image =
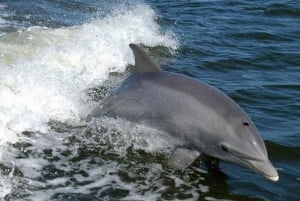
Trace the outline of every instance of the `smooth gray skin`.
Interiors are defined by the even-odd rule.
[[[182,75],[174,73],[162,71],[158,65],[147,55],[143,49],[135,45],[131,44],[130,46],[134,53],[136,64],[136,72],[130,76],[111,94],[96,107],[87,118],[106,116],[123,118],[133,122],[146,124],[165,131],[174,138],[181,142],[184,148],[180,147],[174,151],[169,162],[177,167],[182,168],[188,167],[199,156],[201,152],[211,156],[245,166],[261,174],[270,180],[275,181],[279,179],[278,173],[269,160],[265,144],[253,123],[246,113],[230,98],[215,88],[195,79]]]

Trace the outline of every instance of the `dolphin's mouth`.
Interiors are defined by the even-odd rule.
[[[246,164],[252,169],[266,178],[271,181],[276,182],[279,180],[279,176],[276,169],[272,166],[271,168],[273,169],[272,172],[272,174],[269,174],[261,170],[261,169],[254,165],[250,162],[246,161],[248,162],[245,161]]]
[[[264,175],[266,178],[274,182],[277,182],[279,180],[279,176],[278,175],[274,176],[270,176]]]
[[[276,169],[273,166],[269,161],[266,161],[258,159],[251,157],[245,156],[239,153],[237,154],[232,153],[231,156],[235,161],[239,161],[239,163],[251,169],[260,174],[269,180],[275,182],[279,180],[279,176]]]

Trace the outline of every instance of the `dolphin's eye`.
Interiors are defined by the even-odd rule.
[[[247,122],[243,122],[243,125],[248,126],[249,126],[249,123]]]
[[[219,146],[221,147],[222,151],[227,152],[229,152],[228,148],[224,145]]]

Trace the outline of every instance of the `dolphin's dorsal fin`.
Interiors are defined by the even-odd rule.
[[[133,52],[135,57],[135,68],[134,72],[159,72],[163,71],[156,63],[145,51],[145,50],[138,46],[134,44],[131,44],[129,45]]]

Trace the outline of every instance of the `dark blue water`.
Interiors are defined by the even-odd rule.
[[[5,200],[25,199],[29,195],[31,200],[43,200],[41,194],[46,193],[54,200],[166,200],[262,200],[271,201],[300,200],[300,122],[300,1],[290,1],[257,0],[251,1],[144,1],[137,4],[148,7],[142,13],[151,9],[155,14],[155,22],[164,38],[154,37],[150,39],[141,37],[136,39],[129,34],[129,29],[117,30],[118,27],[126,26],[136,28],[135,33],[146,27],[140,26],[133,27],[135,22],[121,21],[121,16],[134,9],[136,1],[59,1],[51,1],[43,0],[38,3],[31,1],[1,1],[0,13],[2,21],[0,28],[2,57],[2,69],[8,66],[19,67],[14,61],[36,62],[35,52],[26,56],[16,52],[24,47],[36,47],[35,44],[49,37],[49,42],[40,44],[43,50],[52,45],[65,52],[74,47],[65,45],[68,37],[58,38],[64,41],[61,46],[53,41],[50,34],[30,32],[36,38],[39,34],[42,39],[31,42],[22,38],[32,26],[54,30],[63,29],[71,30],[92,23],[97,27],[103,28],[102,20],[109,16],[115,20],[107,26],[112,30],[96,38],[96,46],[103,48],[102,41],[112,42],[113,51],[117,49],[118,40],[114,39],[115,35],[122,34],[125,45],[127,41],[145,44],[152,55],[156,57],[164,70],[185,74],[208,83],[222,90],[242,106],[256,124],[266,143],[270,159],[278,169],[280,178],[277,183],[272,183],[246,169],[227,163],[221,163],[221,169],[224,174],[210,174],[199,175],[190,170],[185,173],[179,173],[160,166],[166,158],[165,154],[154,153],[141,149],[127,149],[125,156],[115,151],[115,144],[111,145],[102,137],[99,143],[92,137],[82,133],[82,127],[73,128],[71,123],[49,117],[54,123],[50,124],[50,132],[64,133],[50,139],[53,146],[62,146],[63,151],[56,151],[51,146],[40,153],[34,143],[27,146],[15,144],[13,147],[18,150],[31,150],[20,158],[36,159],[43,158],[50,163],[37,162],[42,175],[27,177],[34,181],[45,185],[31,185],[27,183],[25,188],[16,193],[10,192],[1,194]],[[84,169],[84,162],[92,167],[104,167],[102,178],[110,178],[114,175],[119,178],[110,182],[81,181],[75,175],[88,178],[93,177],[93,172]],[[13,182],[1,185],[8,189],[17,189],[27,176],[20,166],[24,163],[15,162],[17,171],[10,176]],[[109,91],[114,85],[91,85],[82,88],[93,88],[94,96],[103,97],[100,93]],[[123,70],[116,70],[119,74],[104,78],[114,83],[121,80],[125,74]],[[5,161],[0,166],[3,177],[7,176],[12,169]],[[35,130],[31,136],[38,143],[39,135]],[[73,191],[64,193],[68,187],[78,189],[78,195]],[[64,164],[64,160],[69,161],[66,170],[58,166]],[[22,40],[16,47],[14,42],[16,38]],[[55,180],[61,178],[67,180],[62,184]],[[113,13],[121,7],[118,18]],[[130,129],[120,128],[124,132],[130,134]],[[59,138],[70,140],[61,144]],[[178,47],[167,40],[177,41]],[[107,64],[101,60],[96,65]],[[79,32],[88,36],[91,32]],[[84,54],[89,54],[88,50],[84,49]],[[134,18],[142,15],[129,15]],[[99,129],[102,134],[108,131]],[[101,20],[97,25],[94,20]],[[169,39],[167,33],[172,33]],[[74,152],[72,146],[77,146]]]

